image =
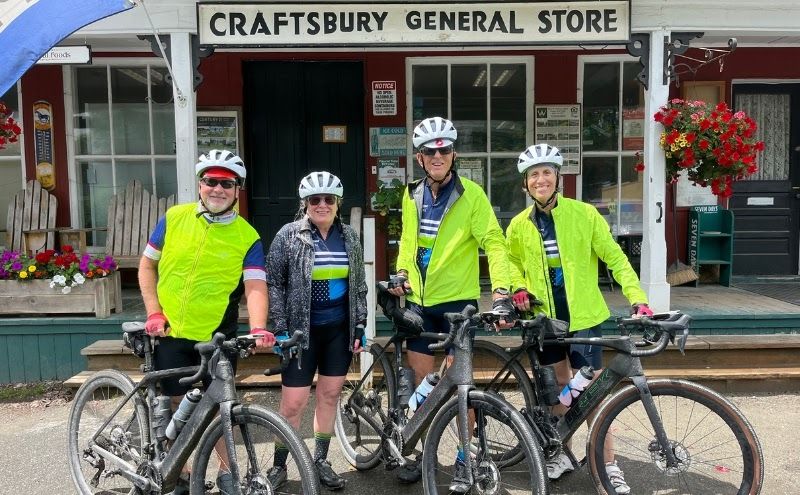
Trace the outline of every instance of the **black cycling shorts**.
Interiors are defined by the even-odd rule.
[[[539,356],[539,361],[541,365],[551,365],[569,358],[570,364],[573,369],[579,369],[586,365],[590,365],[596,370],[602,368],[602,346],[592,345],[580,345],[558,346],[552,346],[546,347],[540,353],[538,345],[533,348]],[[581,338],[602,337],[600,325],[585,330],[574,332],[570,332],[569,338]]]
[[[444,316],[445,313],[452,312],[462,312],[467,305],[472,305],[476,308],[478,307],[477,300],[460,300],[424,307],[411,302],[407,302],[406,307],[414,311],[422,317],[423,321],[423,329],[425,332],[442,333],[448,333],[450,330],[450,324]],[[407,350],[429,355],[433,355],[433,351],[428,348],[429,344],[437,342],[436,340],[420,337],[407,339],[406,344]],[[474,339],[474,328],[471,328],[472,336]]]
[[[200,355],[193,347],[198,341],[179,338],[166,337],[159,339],[154,351],[153,362],[155,370],[162,370],[199,365],[201,360]],[[193,386],[185,386],[178,384],[181,377],[163,378],[160,383],[162,394],[172,396],[181,396],[187,393]],[[211,381],[211,376],[207,374],[203,379],[203,387],[207,388]],[[229,356],[235,374],[238,356]]]
[[[289,387],[306,387],[311,385],[316,372],[323,376],[339,377],[347,375],[353,355],[348,319],[341,323],[330,325],[311,326],[309,348],[302,351],[301,360],[301,369],[298,368],[296,359],[292,361],[282,375],[282,385]]]

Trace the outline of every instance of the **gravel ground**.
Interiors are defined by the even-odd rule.
[[[70,405],[70,393],[54,385],[41,397],[29,402],[0,403],[0,467],[0,494],[46,495],[74,493],[65,456],[66,426]],[[766,495],[800,494],[800,466],[797,461],[800,457],[800,395],[793,394],[730,397],[754,425],[763,447],[766,467],[765,483],[762,493]],[[343,473],[349,481],[344,493],[362,495],[378,493],[413,495],[422,493],[421,483],[410,487],[397,484],[393,475],[380,468],[364,473],[352,472],[333,446],[329,457],[335,469]],[[588,494],[594,491],[586,469],[581,469],[550,487],[553,494]],[[265,392],[248,392],[244,398],[245,402],[255,401],[276,408],[279,395],[278,390],[272,389]],[[311,419],[309,414],[304,421],[304,436],[309,439]]]

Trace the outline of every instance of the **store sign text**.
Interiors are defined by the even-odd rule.
[[[399,3],[375,4],[369,8],[364,4],[284,4],[262,3],[198,3],[198,30],[201,44],[217,46],[245,46],[392,45],[518,44],[523,45],[570,43],[599,43],[626,42],[630,36],[630,1],[604,1],[566,3],[493,3],[471,4],[421,4]]]

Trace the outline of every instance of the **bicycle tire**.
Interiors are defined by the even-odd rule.
[[[488,391],[498,394],[518,411],[531,411],[536,402],[532,381],[522,364],[494,342],[483,340],[475,340],[473,348],[474,375],[476,387],[481,390]],[[504,452],[493,459],[499,467],[504,468],[512,466],[522,460],[522,450],[517,447]]]
[[[77,391],[69,415],[67,440],[70,474],[78,493],[85,495],[104,493],[137,493],[133,483],[120,475],[113,474],[115,465],[109,462],[103,462],[103,468],[92,467],[89,463],[89,458],[97,462],[101,458],[88,447],[88,440],[110,416],[119,404],[135,387],[133,381],[125,374],[116,370],[102,370],[92,375]],[[103,447],[138,467],[144,459],[142,455],[149,442],[148,411],[141,398],[135,395],[120,411],[104,430],[99,443],[104,443]],[[92,478],[96,478],[96,486],[92,486]]]
[[[335,420],[335,435],[345,459],[358,470],[368,470],[377,466],[381,461],[381,432],[375,430],[352,409],[347,407],[347,402],[350,398],[362,404],[363,409],[382,426],[388,415],[388,409],[394,407],[394,399],[396,391],[396,382],[394,371],[386,354],[382,354],[383,349],[380,345],[372,343],[369,350],[373,360],[378,360],[374,368],[372,388],[355,391],[361,376],[358,359],[354,358],[349,372],[341,392]]]
[[[471,390],[468,396],[468,405],[475,415],[476,425],[472,435],[473,441],[470,449],[480,480],[471,489],[473,493],[512,494],[547,494],[546,470],[541,449],[524,417],[500,397],[490,392]],[[437,413],[425,438],[422,460],[424,494],[431,495],[449,492],[449,484],[452,479],[456,453],[459,442],[456,428],[449,425],[455,422],[458,410],[457,397],[453,397]],[[512,470],[506,469],[502,471],[493,460],[500,453],[483,451],[481,445],[485,442],[488,449],[511,449],[518,445],[523,451],[524,455],[518,467]],[[513,444],[505,444],[500,441],[510,435],[514,436]]]
[[[235,405],[232,409],[232,423],[237,455],[241,456],[237,461],[240,477],[242,493],[278,493],[274,486],[271,492],[267,488],[267,472],[272,466],[276,438],[289,449],[289,456],[287,462],[287,480],[280,488],[280,493],[292,493],[316,495],[319,493],[319,484],[311,455],[307,447],[287,421],[276,413],[259,405]],[[214,483],[219,473],[227,470],[214,450],[216,445],[222,438],[222,418],[217,416],[203,434],[199,443],[192,470],[190,493],[196,495],[220,493]]]
[[[601,407],[590,431],[587,443],[587,457],[591,474],[599,494],[616,493],[605,470],[604,440],[611,430],[617,465],[622,469],[632,493],[652,493],[651,487],[677,495],[687,493],[756,495],[760,492],[763,481],[763,455],[759,441],[750,423],[732,403],[711,389],[688,381],[664,379],[660,380],[648,380],[648,386],[674,452],[681,463],[675,468],[668,468],[663,453],[659,449],[650,421],[646,415],[637,389],[632,385],[626,386],[609,398]]]

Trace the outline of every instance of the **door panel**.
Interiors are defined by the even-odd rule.
[[[776,274],[798,274],[798,234],[800,230],[800,174],[797,148],[800,143],[800,121],[796,116],[800,114],[800,84],[734,84],[733,89],[733,98],[735,110],[743,110],[757,122],[758,130],[757,137],[766,143],[766,149],[759,157],[759,171],[753,179],[736,182],[729,206],[734,211],[734,257],[733,270],[735,275]]]
[[[294,219],[299,205],[297,190],[300,179],[311,171],[328,170],[342,179],[345,193],[342,214],[346,217],[351,207],[365,205],[364,113],[363,68],[361,62],[271,62],[253,61],[244,64],[245,115],[248,156],[253,178],[249,181],[251,220],[267,247],[280,227]],[[323,142],[323,125],[346,126],[346,143]]]

